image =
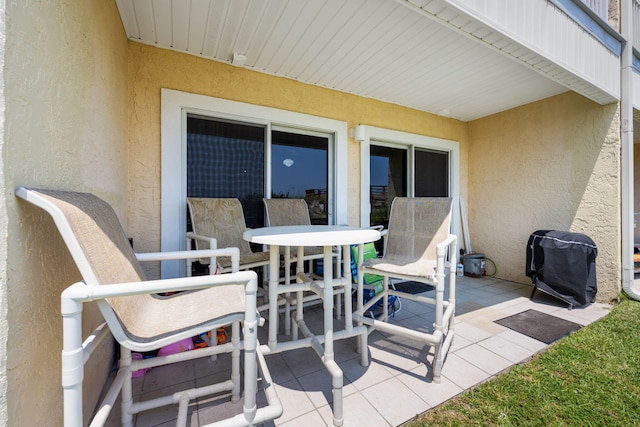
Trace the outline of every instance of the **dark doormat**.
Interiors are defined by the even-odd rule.
[[[564,319],[534,310],[530,309],[523,312],[494,321],[501,325],[540,341],[549,344],[580,329],[581,325]]]
[[[418,294],[429,291],[434,290],[434,287],[428,284],[412,281],[404,281],[402,282],[398,282],[394,283],[395,289],[400,292],[404,292],[410,294]]]

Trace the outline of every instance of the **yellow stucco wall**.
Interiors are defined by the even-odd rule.
[[[288,79],[274,77],[225,64],[167,50],[163,50],[142,44],[131,43],[129,48],[130,120],[131,157],[130,168],[130,201],[129,220],[134,234],[135,248],[140,251],[158,250],[160,246],[160,101],[160,89],[166,88],[313,115],[347,122],[350,128],[362,124],[453,140],[461,141],[461,161],[464,166],[466,155],[467,125],[462,122],[402,107],[296,82]],[[360,195],[359,143],[350,139],[348,150],[349,161],[348,192],[353,195]],[[350,224],[359,224],[359,198],[349,197],[348,218]],[[461,178],[463,192],[465,173]],[[149,275],[158,274],[151,271],[146,271]]]
[[[482,252],[497,264],[498,277],[522,283],[532,283],[525,273],[526,244],[530,234],[537,229],[555,229],[579,232],[589,235],[598,245],[597,269],[598,291],[597,299],[602,302],[608,302],[617,296],[620,284],[620,176],[619,121],[617,105],[601,106],[570,92],[469,123],[469,224],[474,252]]]
[[[108,200],[115,208],[126,226],[127,182],[127,42],[114,1],[56,0],[8,2],[3,10],[6,32],[3,77],[4,90],[3,181],[8,223],[6,273],[2,275],[0,324],[2,337],[0,365],[1,402],[0,425],[19,426],[62,426],[62,399],[60,354],[62,347],[62,330],[60,312],[60,294],[63,288],[81,279],[49,216],[15,197],[13,188],[22,185],[93,192]],[[85,408],[91,411],[108,373],[113,356],[113,343],[109,341],[99,349],[98,357],[88,367],[85,379]],[[94,328],[100,318],[94,305],[88,304],[85,308],[85,333]]]

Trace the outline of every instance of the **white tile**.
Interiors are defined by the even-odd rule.
[[[441,383],[434,383],[431,379],[430,367],[422,366],[396,377],[401,381],[423,400],[427,403],[427,409],[434,407],[457,395],[464,390],[454,383],[445,376],[441,376]],[[447,362],[445,360],[445,367]]]
[[[300,426],[309,427],[327,427],[327,425],[324,421],[321,416],[317,411],[313,411],[302,415],[298,417],[283,423],[278,423],[277,426],[288,427],[296,427]]]
[[[508,293],[500,293],[492,295],[485,295],[484,297],[478,298],[476,302],[486,307],[496,306],[512,300],[515,295]]]
[[[518,363],[530,357],[534,352],[518,345],[499,336],[494,336],[478,343],[479,345],[496,354],[497,354],[513,363]]]
[[[340,365],[343,371],[344,377],[360,391],[385,380],[391,378],[392,375],[390,371],[380,364],[370,360],[369,366],[365,367],[361,366],[358,360],[350,360]]]
[[[326,371],[319,371],[296,378],[309,399],[314,405],[317,408],[329,404],[333,402],[333,395],[332,378],[329,372],[325,370]],[[342,391],[343,397],[358,391],[347,379],[343,378],[343,386]]]
[[[517,345],[529,351],[533,354],[541,351],[548,346],[544,343],[532,338],[514,331],[510,329],[508,329],[496,335],[498,337],[504,339]]]
[[[299,349],[282,352],[282,357],[289,368],[295,376],[299,376],[325,369],[323,362],[315,351],[311,348],[303,348]]]
[[[561,309],[554,311],[551,313],[557,317],[577,323],[584,326],[589,324],[601,318],[610,312],[610,310],[598,309],[595,308],[591,310],[575,308],[571,310],[565,309]]]
[[[474,297],[469,300],[464,302],[456,301],[456,318],[467,315],[467,314],[471,314],[483,308],[484,306],[476,302],[477,298],[478,297]]]
[[[277,394],[283,405],[283,415],[275,421],[277,426],[288,421],[296,418],[315,410],[314,406],[298,382],[295,380],[280,384],[275,384],[275,389]]]
[[[361,426],[372,427],[387,427],[391,426],[372,404],[359,392],[343,398],[343,411],[344,427],[357,427]],[[319,412],[325,422],[329,426],[333,426],[333,414],[331,406],[327,405],[319,409]]]
[[[433,325],[435,318],[433,315],[427,315],[423,316],[414,316],[395,322],[399,325],[410,329],[425,333],[433,333],[434,328]]]
[[[450,353],[447,357],[444,363],[442,373],[445,376],[455,384],[464,390],[488,379],[491,375],[474,365],[456,355]]]
[[[286,363],[281,354],[277,354],[271,355],[265,357],[266,364],[272,378],[275,383],[284,383],[295,379],[295,376],[291,370]]]
[[[462,337],[472,342],[478,342],[492,336],[491,332],[486,331],[466,322],[460,322],[455,325],[455,332],[456,336]]]
[[[469,345],[474,344],[471,341],[457,334],[455,334],[451,345],[450,352],[454,352]]]
[[[512,365],[512,362],[477,344],[473,344],[455,353],[455,355],[478,367],[489,374],[494,375],[502,371]]]
[[[197,411],[191,416],[192,423],[190,424],[196,426],[209,424],[218,421],[234,417],[234,416],[243,412],[243,398],[236,402],[232,402],[228,397],[213,400],[208,400],[201,403],[199,402]],[[193,423],[197,421],[197,425]]]
[[[528,302],[529,300],[528,296],[517,296],[512,298],[491,306],[492,309],[500,312],[507,315],[515,314],[513,306],[519,306],[517,305]]]
[[[427,410],[430,407],[421,399],[408,387],[396,378],[392,378],[362,391],[364,396],[392,426],[398,425],[406,421]]]
[[[425,363],[425,358],[421,359],[410,352],[407,346],[398,345],[381,349],[370,347],[370,357],[372,361],[383,366],[394,375],[414,369],[419,365]]]

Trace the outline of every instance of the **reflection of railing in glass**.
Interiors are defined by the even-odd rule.
[[[328,224],[327,205],[327,189],[306,189],[304,198],[309,208],[310,219],[312,224]]]
[[[375,225],[382,224],[388,222],[389,212],[388,189],[388,185],[370,185],[370,195],[371,213],[370,224]]]

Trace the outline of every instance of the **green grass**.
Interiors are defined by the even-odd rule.
[[[412,427],[429,426],[640,426],[640,302],[626,299],[618,305],[604,318],[557,342],[525,364],[518,365],[497,377],[470,390],[418,417],[407,425]]]

